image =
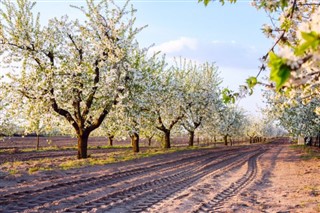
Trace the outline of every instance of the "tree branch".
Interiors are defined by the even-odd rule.
[[[161,126],[156,126],[156,128],[162,131],[166,131],[167,129],[164,125],[161,117],[160,112],[159,110],[156,110],[156,112],[158,116],[158,121]]]
[[[118,96],[117,94],[114,98],[113,103],[112,105],[106,105],[103,110],[103,111],[97,119],[89,126],[85,128],[85,131],[90,133],[91,132],[100,126],[103,121],[108,114],[110,110],[110,109],[113,105],[117,105],[118,103],[118,99],[117,101]]]
[[[74,127],[77,132],[79,132],[79,127],[75,121],[72,116],[68,111],[63,109],[59,107],[57,103],[55,98],[54,97],[54,91],[53,87],[50,91],[52,97],[50,98],[52,99],[50,99],[53,110],[59,114],[60,115],[66,118],[70,124]]]
[[[273,45],[269,50],[262,58],[263,62],[264,60],[265,62],[268,57],[270,52],[273,52],[275,47],[276,47],[281,40],[283,40],[286,33],[286,31],[282,31],[282,32],[276,41]],[[294,0],[290,13],[288,14],[290,19],[292,20],[294,14],[295,8],[297,4],[297,0]],[[263,70],[265,70],[265,68],[266,68],[264,64],[263,64],[260,69],[257,75],[256,74],[256,78],[258,78]]]
[[[74,46],[78,52],[79,54],[79,65],[81,65],[83,60],[83,52],[82,48],[79,48],[75,42],[71,34],[67,33],[69,34],[67,34]]]
[[[95,70],[94,85],[92,88],[92,90],[89,95],[86,101],[84,110],[83,110],[82,115],[83,119],[84,117],[85,119],[89,112],[93,102],[94,96],[98,88],[96,85],[99,83],[100,77],[100,70],[98,66],[99,62],[99,60],[96,60],[95,63]]]
[[[184,115],[180,115],[174,119],[169,126],[169,128],[167,129],[171,130],[176,123],[184,117]]]

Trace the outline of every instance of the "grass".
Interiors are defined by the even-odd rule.
[[[124,149],[131,148],[131,145],[119,146],[121,145],[115,145],[111,146],[107,145],[102,145],[104,146],[89,146],[88,149]]]
[[[25,152],[23,153],[32,152],[37,152],[56,151],[60,151],[73,150],[77,150],[77,146],[67,146],[61,147],[54,145],[55,146],[40,147],[39,150],[36,150],[36,148],[31,148],[19,149],[15,148],[3,150],[0,150],[0,153],[7,153],[12,154],[20,152]],[[88,146],[88,149],[126,149],[131,148],[131,145],[121,146],[117,145],[115,146],[111,146],[106,145],[102,146]]]
[[[290,147],[294,149],[298,150],[302,152],[301,158],[304,160],[319,159],[320,159],[320,149],[316,147],[309,146],[303,145],[291,145]]]
[[[198,147],[188,148],[190,147],[181,148],[161,149],[149,149],[145,151],[137,153],[133,153],[131,150],[127,150],[119,151],[108,154],[108,156],[105,156],[105,154],[96,154],[91,156],[90,158],[77,160],[72,160],[64,162],[59,165],[60,169],[67,170],[67,169],[78,168],[86,166],[104,165],[107,164],[121,162],[128,161],[136,159],[150,157],[162,154],[171,153],[186,150],[194,150],[199,149]]]
[[[75,146],[69,146],[61,147],[54,145],[56,146],[40,147],[39,150],[37,150],[35,148],[31,148],[20,150],[23,152],[43,152],[50,151],[71,150],[75,150],[78,148]]]
[[[18,170],[12,169],[11,169],[8,171],[10,175],[15,175],[19,173]]]
[[[204,147],[174,147],[170,149],[153,148],[142,151],[138,153],[133,153],[132,150],[122,146],[123,149],[117,150],[107,154],[105,153],[100,153],[92,154],[89,158],[85,159],[76,159],[76,156],[68,157],[46,158],[34,160],[22,161],[7,162],[0,165],[0,169],[6,172],[11,175],[21,174],[25,172],[32,174],[39,171],[58,170],[56,169],[66,170],[83,167],[90,166],[103,165],[120,162],[128,161],[136,159],[145,158],[168,153],[172,153],[187,150],[207,149]],[[101,148],[111,148],[106,146]]]

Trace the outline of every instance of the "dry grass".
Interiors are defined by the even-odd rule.
[[[134,153],[130,150],[126,149],[121,150],[121,149],[107,154],[103,153],[95,154],[90,155],[87,159],[77,159],[76,156],[68,157],[44,158],[35,160],[21,161],[7,162],[0,165],[0,170],[8,174],[13,175],[18,175],[23,173],[27,173],[31,174],[39,171],[58,170],[65,170],[83,167],[89,166],[102,165],[119,162],[127,161],[142,158],[149,157],[162,154],[176,152],[185,150],[204,149],[197,147],[178,147],[180,148],[162,149],[150,149],[142,151],[138,153]],[[105,148],[110,148],[108,147],[102,147]]]
[[[302,153],[301,157],[303,160],[320,159],[320,149],[317,147],[302,145],[292,145],[291,148],[295,149]]]

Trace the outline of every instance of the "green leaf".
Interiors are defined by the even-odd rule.
[[[280,6],[283,11],[284,9],[285,8],[288,6],[288,0],[280,0]]]
[[[253,93],[253,89],[251,88],[247,89],[249,90],[249,95],[251,96]]]
[[[223,101],[226,103],[235,103],[236,98],[234,93],[233,95],[232,92],[232,91],[227,88],[226,88],[222,91]]]
[[[309,49],[317,50],[320,44],[320,36],[317,32],[313,31],[312,31],[308,33],[306,32],[301,32],[301,37],[306,41],[303,43],[295,49],[295,54],[299,56],[300,55],[302,55]]]
[[[204,2],[204,5],[207,6],[209,4],[210,0],[198,0],[198,3],[203,2]]]
[[[280,27],[282,27],[280,28],[286,31],[288,31],[291,27],[293,22],[290,20],[292,19],[286,18],[283,22]]]
[[[198,3],[203,2],[204,2],[204,5],[207,6],[208,5],[210,1],[214,1],[212,0],[198,0]],[[219,0],[219,1],[223,6],[225,4],[225,0]],[[230,3],[236,3],[237,0],[229,0]]]
[[[286,63],[286,59],[280,57],[275,54],[276,53],[270,52],[269,55],[269,61],[268,65],[271,71],[270,72],[270,80],[276,83],[276,90],[279,90],[287,81],[290,77],[291,73],[291,69],[290,68]]]
[[[301,32],[301,35],[304,40],[308,41],[312,41],[318,38],[318,34],[314,31],[312,31],[308,33],[306,32]]]
[[[258,82],[256,77],[248,77],[250,78],[246,79],[246,82],[249,88],[252,89]]]

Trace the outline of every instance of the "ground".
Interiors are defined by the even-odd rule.
[[[230,212],[271,212],[303,212],[307,213],[320,212],[320,180],[319,176],[320,172],[320,159],[312,159],[304,160],[301,158],[304,154],[300,149],[296,150],[288,147],[291,145],[286,145],[282,147],[279,153],[273,153],[271,150],[263,155],[261,157],[258,163],[259,170],[259,174],[253,184],[237,196],[228,202]],[[227,212],[227,209],[223,209]]]
[[[247,146],[223,147],[194,150],[189,150],[100,166],[85,167],[68,170],[39,171],[31,174],[26,173],[11,175],[2,171],[0,175],[0,212],[145,212],[279,212],[304,212],[309,213],[320,212],[320,165],[318,157],[301,158],[305,154],[301,148],[293,148],[286,138],[268,144],[258,144]]]

